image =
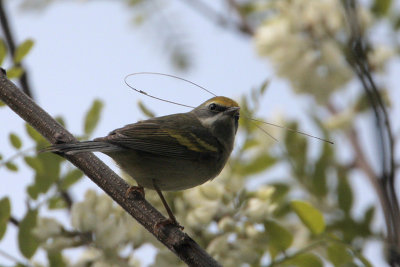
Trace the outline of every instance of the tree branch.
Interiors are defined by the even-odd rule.
[[[350,53],[347,59],[359,79],[368,98],[371,107],[375,116],[376,129],[379,153],[377,159],[381,164],[381,168],[380,173],[376,175],[376,179],[382,189],[384,200],[383,209],[385,213],[387,233],[387,239],[389,246],[389,262],[391,266],[400,266],[400,210],[396,191],[395,190],[395,170],[394,147],[395,147],[393,134],[387,110],[380,93],[371,74],[366,50],[367,42],[360,27],[357,15],[357,4],[355,0],[345,0],[344,4],[346,15],[350,28],[351,34],[349,42],[349,47]]]
[[[190,1],[181,1],[184,3],[191,6],[193,9],[201,15],[210,20],[217,25],[234,31],[238,32],[247,36],[252,36],[254,33],[253,29],[248,25],[244,18],[240,13],[237,5],[232,5],[233,1],[229,3],[239,15],[240,22],[236,22],[215,10],[206,4],[201,0],[192,0]]]
[[[182,260],[190,266],[221,266],[209,255],[193,240],[186,234],[181,231],[178,227],[171,225],[161,225],[157,224],[166,218],[143,198],[129,199],[125,197],[125,193],[129,186],[124,180],[117,175],[107,166],[92,153],[84,153],[75,155],[62,155],[68,160],[82,171],[134,218],[141,224],[162,243]],[[78,142],[74,137],[48,114],[12,83],[7,78],[3,69],[0,73],[0,99],[5,103],[16,113],[53,144],[60,141],[67,142]]]
[[[9,222],[15,226],[19,227],[20,221],[13,216],[10,216],[9,221]]]

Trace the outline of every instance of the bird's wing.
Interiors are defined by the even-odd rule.
[[[106,137],[95,139],[97,141],[104,141],[123,148],[136,150],[168,157],[182,158],[187,159],[197,159],[203,156],[217,156],[219,149],[219,144],[217,140],[211,137],[205,128],[190,115],[184,114],[178,115],[170,115],[169,118],[162,117],[138,122],[113,131]]]

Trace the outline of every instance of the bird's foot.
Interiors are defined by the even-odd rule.
[[[154,227],[155,231],[157,231],[162,227],[169,225],[175,226],[179,228],[180,230],[184,230],[184,227],[177,222],[176,219],[166,218],[168,219],[164,219],[156,223]]]
[[[134,195],[137,197],[145,198],[145,192],[143,187],[139,185],[140,186],[131,186],[126,190],[125,195],[126,198],[130,198],[133,194]]]

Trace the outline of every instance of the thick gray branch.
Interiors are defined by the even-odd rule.
[[[92,153],[84,153],[76,155],[64,155],[64,157],[81,170],[95,183],[102,189],[133,217],[158,239],[162,243],[173,252],[189,266],[221,266],[210,256],[195,242],[186,234],[181,231],[178,227],[170,225],[156,227],[157,223],[165,219],[165,217],[147,202],[144,198],[131,199],[125,198],[125,193],[129,186],[125,181],[116,174]],[[77,140],[48,114],[12,83],[7,78],[4,71],[0,71],[0,99],[48,140],[52,143],[62,140],[64,142],[76,142]]]

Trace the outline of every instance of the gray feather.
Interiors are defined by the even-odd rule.
[[[105,153],[109,152],[113,152],[121,150],[121,147],[106,142],[98,141],[85,141],[81,142],[75,143],[70,143],[56,144],[49,147],[39,152],[58,152],[68,154],[75,154],[87,152],[101,152]]]

